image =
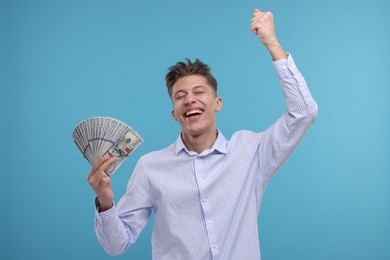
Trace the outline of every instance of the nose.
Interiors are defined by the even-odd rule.
[[[186,96],[185,103],[185,105],[189,105],[195,103],[196,100],[194,95],[192,93],[188,93]]]

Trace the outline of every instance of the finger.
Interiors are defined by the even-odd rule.
[[[109,159],[109,156],[107,155],[103,155],[105,156],[102,156],[99,160],[95,162],[90,172],[87,177],[87,179],[90,179],[96,172],[101,165]]]
[[[257,23],[261,22],[265,14],[266,13],[260,13],[255,15],[254,15],[252,19],[251,20],[252,25],[253,23]]]
[[[251,25],[250,28],[250,30],[254,33],[256,33],[259,27],[260,26],[253,24],[255,25]]]
[[[102,164],[101,165],[98,169],[100,171],[106,172],[106,171],[116,160],[116,158],[114,157],[109,157],[108,160],[107,160]]]
[[[260,25],[262,24],[257,21],[254,22],[252,22],[250,26],[250,30],[257,35],[258,31],[262,26]]]
[[[109,159],[105,161],[104,162],[104,163],[100,165],[100,166],[91,177],[92,178],[96,175],[98,180],[99,180],[103,177],[108,177],[110,176],[108,172],[107,174],[107,170],[116,160],[116,158],[114,157],[109,157]]]
[[[256,16],[261,16],[266,12],[264,12],[257,8],[255,8],[253,12],[253,15]]]
[[[258,30],[263,27],[263,26],[268,24],[273,21],[273,14],[270,12],[263,12],[254,16],[251,20],[251,30],[254,31],[254,30]]]
[[[109,175],[106,171],[116,160],[115,156],[105,161],[94,173],[89,176],[88,181],[91,186],[96,190],[99,186],[101,184],[101,180],[104,178],[109,177]]]
[[[111,184],[111,178],[103,171],[97,171],[97,173],[95,174],[88,180],[90,185],[95,191],[96,192],[98,192],[100,189],[101,188]]]
[[[257,24],[262,23],[263,17],[264,16],[257,16],[259,17],[254,17],[251,21],[251,25],[256,25]]]
[[[104,174],[104,178],[103,176],[99,181],[99,186],[106,186],[110,184],[111,182],[111,178],[109,176],[105,175]]]
[[[98,168],[110,158],[109,155],[105,155],[103,156],[97,161],[96,161],[87,177],[88,180],[95,174]]]

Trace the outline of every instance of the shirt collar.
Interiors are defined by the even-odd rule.
[[[200,154],[197,154],[197,153],[193,151],[189,151],[184,144],[180,133],[176,141],[175,146],[175,155],[178,155],[179,152],[184,151],[189,155],[205,156],[209,154],[214,152],[214,151],[225,154],[227,151],[228,142],[218,128],[217,131],[217,138],[214,144],[211,148],[204,151]]]

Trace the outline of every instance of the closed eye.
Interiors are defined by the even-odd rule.
[[[203,86],[197,86],[193,88],[193,93],[196,95],[200,95],[206,92],[205,89],[205,87]]]
[[[175,100],[179,100],[185,97],[185,94],[179,94],[181,95],[176,95],[175,98]]]
[[[186,92],[185,92],[181,90],[177,92],[176,92],[174,96],[175,100],[178,100],[184,98],[186,96]]]

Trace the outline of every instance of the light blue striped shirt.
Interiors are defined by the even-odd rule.
[[[153,209],[155,214],[152,236],[152,249],[153,259],[159,260],[188,259],[233,259],[242,260],[260,259],[260,248],[258,234],[258,216],[263,193],[270,179],[288,158],[306,131],[314,121],[317,114],[317,106],[312,97],[305,81],[295,64],[291,55],[286,59],[273,62],[281,83],[288,110],[271,126],[263,132],[258,133],[242,130],[234,133],[228,141],[219,130],[217,139],[213,147],[199,154],[187,150],[180,136],[175,143],[164,149],[144,155],[138,162],[128,184],[126,193],[112,209],[101,213],[96,212],[95,228],[99,242],[108,253],[114,255],[121,254],[135,241],[146,224]]]

